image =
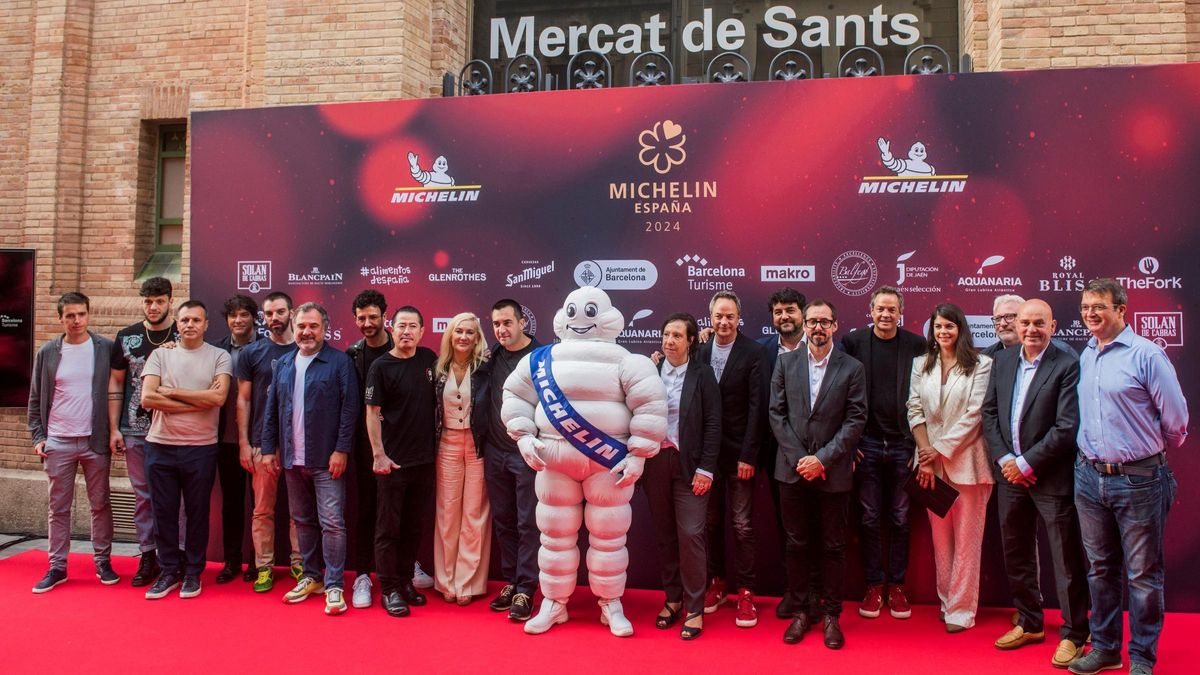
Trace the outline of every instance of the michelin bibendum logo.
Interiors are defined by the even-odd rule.
[[[881,137],[876,142],[883,167],[895,175],[864,176],[858,190],[859,194],[957,193],[965,192],[968,176],[964,174],[938,174],[933,165],[929,163],[928,149],[922,141],[916,141],[910,145],[906,158],[897,158],[891,151],[891,141]]]
[[[580,286],[592,286],[605,290],[646,290],[653,287],[657,281],[658,273],[656,266],[648,260],[586,260],[579,263],[574,270],[574,280]]]
[[[452,203],[473,202],[478,200],[482,185],[456,185],[455,179],[449,174],[449,162],[445,156],[438,156],[427,169],[422,168],[419,156],[410,151],[407,156],[412,180],[419,184],[419,187],[404,186],[396,187],[391,199],[392,204],[417,203],[448,202]]]
[[[272,261],[237,261],[238,281],[237,286],[238,290],[245,290],[255,293],[272,288]]]

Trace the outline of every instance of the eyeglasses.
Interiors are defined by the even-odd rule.
[[[994,325],[1000,325],[1006,323],[1011,323],[1016,320],[1017,314],[1015,313],[1011,313],[1007,314],[1001,315],[996,315],[992,317],[992,321]]]
[[[830,328],[835,322],[835,321],[828,319],[806,319],[804,322],[807,327],[814,328],[819,326],[824,329]]]
[[[1081,314],[1088,314],[1092,312],[1098,313],[1102,313],[1110,309],[1115,309],[1117,306],[1104,304],[1099,304],[1091,305],[1083,304],[1079,307]]]

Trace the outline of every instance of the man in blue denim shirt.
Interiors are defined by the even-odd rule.
[[[1125,289],[1112,279],[1096,279],[1084,287],[1080,312],[1092,336],[1080,359],[1078,444],[1081,455],[1075,466],[1075,501],[1090,568],[1088,576],[1092,612],[1089,623],[1093,638],[1093,651],[1069,666],[1070,672],[1085,675],[1122,667],[1122,566],[1128,579],[1131,675],[1150,675],[1156,660],[1156,648],[1164,617],[1164,583],[1163,536],[1168,512],[1178,486],[1166,463],[1166,447],[1181,447],[1187,435],[1188,411],[1175,370],[1162,348],[1135,333],[1125,322],[1127,299]]]
[[[346,532],[344,518],[345,488],[343,477],[353,443],[359,405],[356,376],[351,358],[324,343],[330,320],[324,307],[310,302],[297,307],[293,322],[298,350],[279,358],[268,395],[262,441],[263,466],[277,474],[281,465],[277,451],[282,450],[291,516],[295,522],[305,570],[297,585],[283,597],[286,603],[299,603],[315,592],[326,591],[326,615],[342,614],[347,607],[343,597]],[[324,582],[318,581],[317,538],[320,532],[325,564]]]

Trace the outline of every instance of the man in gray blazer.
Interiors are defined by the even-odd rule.
[[[866,423],[867,409],[864,367],[857,360],[834,348],[833,337],[837,329],[836,309],[827,301],[815,300],[804,309],[807,348],[780,355],[771,382],[769,420],[779,447],[773,476],[779,483],[782,519],[787,538],[786,549],[788,588],[793,592],[809,587],[808,602],[800,602],[783,640],[790,644],[798,643],[818,614],[823,615],[824,643],[829,649],[840,649],[845,643],[839,624],[852,479],[852,458]],[[819,588],[810,582],[810,565],[820,565]]]
[[[1015,606],[1020,614],[1017,624],[994,643],[997,648],[1007,650],[1044,640],[1043,612],[1039,585],[1036,537],[1038,516],[1044,521],[1052,554],[1058,596],[1063,618],[1058,646],[1052,658],[1052,665],[1065,669],[1081,652],[1088,633],[1089,594],[1079,520],[1074,505],[1074,463],[1077,452],[1079,362],[1070,354],[1052,346],[1050,340],[1056,325],[1049,304],[1035,298],[1020,305],[1015,323],[1022,347],[997,351],[982,411],[983,427],[997,484],[1001,531],[1007,572]]]

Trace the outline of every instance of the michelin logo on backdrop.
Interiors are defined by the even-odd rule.
[[[922,141],[916,141],[909,146],[906,158],[899,158],[892,154],[890,141],[881,137],[876,142],[883,167],[895,175],[863,176],[857,193],[862,194],[953,193],[965,192],[968,176],[963,174],[938,174],[933,165],[929,163],[928,147]]]
[[[605,290],[647,290],[653,287],[657,281],[658,271],[654,264],[647,260],[586,260],[579,263],[574,270],[574,280],[580,286],[592,286]]]
[[[257,293],[263,290],[269,290],[272,286],[272,261],[237,261],[237,289]]]
[[[445,156],[438,156],[426,169],[421,166],[420,157],[412,151],[407,154],[410,176],[420,187],[404,186],[396,187],[391,198],[392,204],[421,203],[457,203],[477,201],[483,185],[457,185],[455,180],[450,174],[449,162]]]
[[[718,185],[716,180],[639,180],[635,181],[609,182],[608,187],[608,200],[632,201],[634,214],[642,215],[691,214],[702,200],[716,199],[718,195]],[[685,147],[687,136],[682,126],[669,119],[654,123],[652,127],[639,132],[637,159],[640,165],[653,170],[658,176],[666,176],[674,168],[684,164],[688,157]]]

